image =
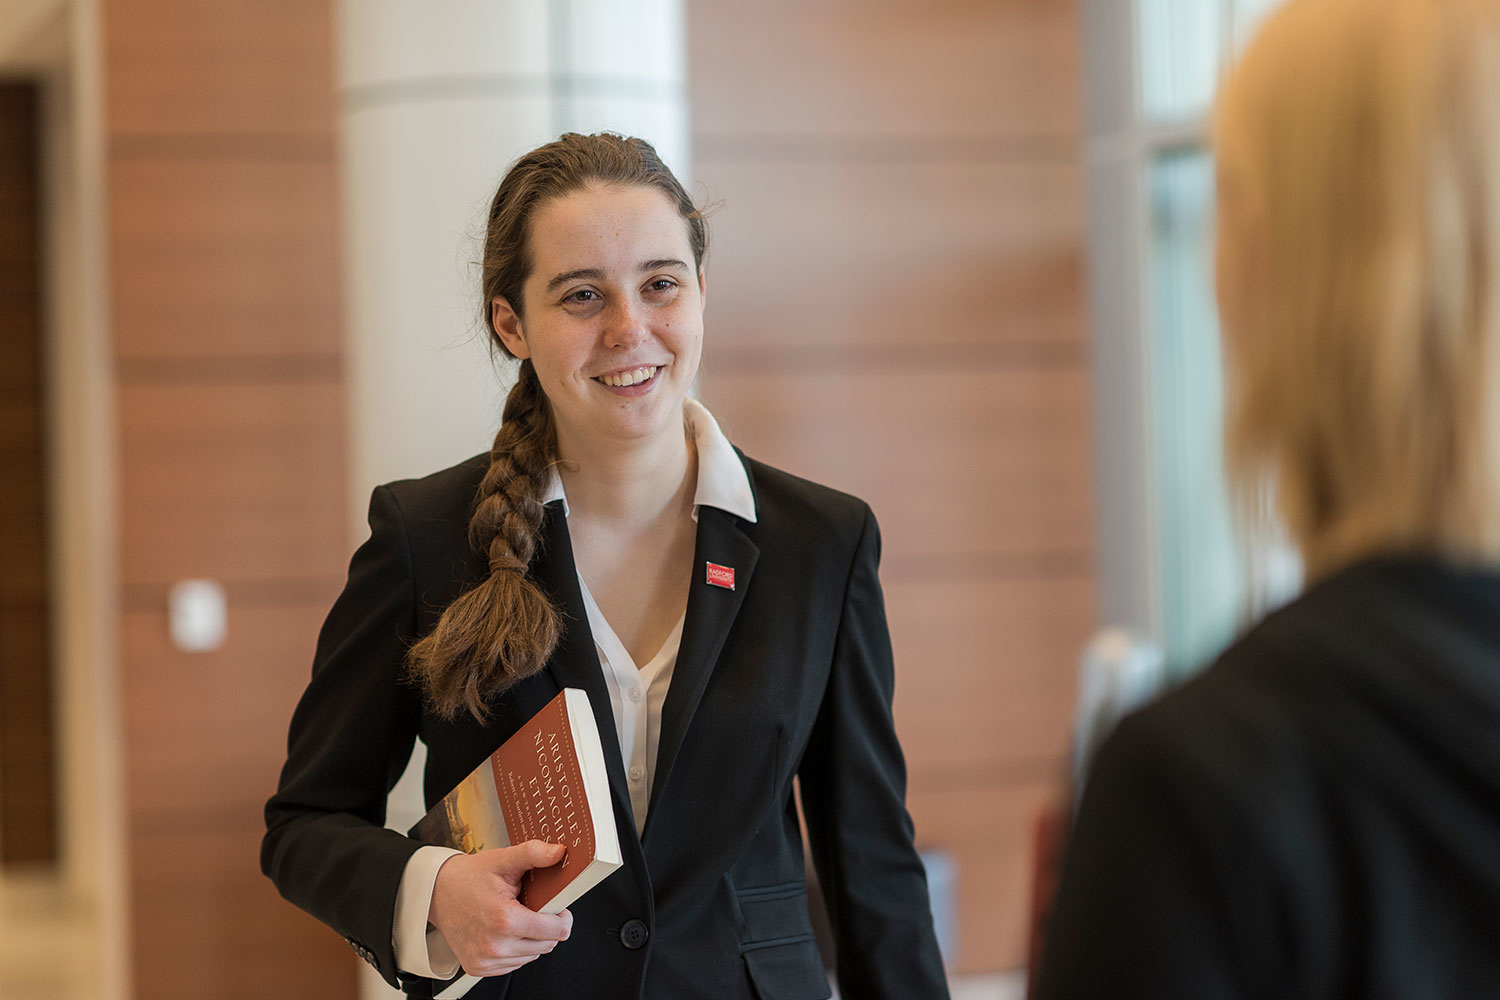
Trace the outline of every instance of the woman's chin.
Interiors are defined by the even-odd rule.
[[[601,412],[597,412],[583,429],[590,439],[627,446],[640,445],[671,435],[680,438],[682,434],[682,411],[683,397],[659,391],[636,397],[617,397]]]

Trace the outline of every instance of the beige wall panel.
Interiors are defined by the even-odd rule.
[[[755,3],[721,2],[689,9],[693,131],[699,142],[709,146],[720,133],[820,137],[829,133],[858,136],[917,135],[967,137],[1074,134],[1079,120],[1078,32],[1075,4],[1043,0],[964,0],[960,2],[920,3],[909,0],[768,0]]]
[[[334,124],[332,4],[292,0],[105,0],[103,14],[108,93],[107,126],[112,134],[290,134],[327,136]]]
[[[894,364],[925,364],[924,349],[943,344],[1043,341],[1054,351],[1067,344],[1080,357],[1084,344],[1081,175],[1074,160],[858,164],[763,161],[751,156],[727,159],[699,153],[698,177],[721,205],[711,219],[706,361],[714,366],[716,347],[788,350],[791,363],[810,351],[881,352]]]
[[[339,935],[281,899],[272,884],[258,871],[259,832],[229,833],[185,829],[180,832],[135,836],[131,844],[131,878],[136,890],[133,897],[135,996],[144,1000],[199,1000],[206,997],[315,997],[324,1000],[352,1000],[356,995],[356,958]]]
[[[128,584],[161,584],[187,577],[273,579],[340,576],[349,555],[342,526],[344,449],[342,385],[313,380],[278,384],[121,385],[119,389],[122,578]]]
[[[956,972],[984,973],[1025,967],[1030,934],[1030,895],[1033,881],[1035,832],[1038,819],[1056,800],[1061,785],[1045,776],[1014,784],[981,783],[925,789],[913,782],[907,802],[915,824],[918,847],[948,851],[957,865],[956,877],[959,936]]]
[[[286,735],[293,708],[309,676],[317,630],[336,593],[334,585],[324,601],[289,607],[245,607],[230,590],[226,645],[212,652],[186,653],[170,643],[166,611],[131,611],[123,616],[124,717],[130,754],[126,764],[131,814],[152,830],[165,818],[199,812],[250,815],[250,829],[259,829],[261,807],[274,790],[285,757]]]
[[[1091,543],[1092,526],[1088,458],[1088,380],[1083,370],[997,370],[859,374],[736,374],[718,370],[704,382],[703,397],[733,441],[754,457],[860,496],[870,502],[881,522],[884,544],[884,579],[893,582],[916,575],[1044,569],[1059,559],[1073,567]]]
[[[886,584],[885,593],[897,667],[896,720],[913,780],[948,778],[953,772],[994,774],[1066,753],[1075,696],[1077,656],[1095,626],[1094,583],[1089,574],[1059,578],[941,581]]]
[[[260,355],[336,355],[341,349],[336,170],[332,160],[316,159],[292,162],[150,159],[114,161],[111,170],[114,332],[120,357],[183,358]]]

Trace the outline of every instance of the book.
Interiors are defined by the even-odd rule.
[[[623,864],[606,774],[601,740],[586,691],[566,687],[431,809],[411,830],[409,835],[427,844],[444,846],[471,853],[537,840],[566,846],[566,854],[559,864],[529,871],[523,878],[518,901],[534,911],[557,914]],[[462,974],[439,996],[460,997],[479,979]]]

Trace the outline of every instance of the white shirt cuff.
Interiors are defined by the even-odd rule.
[[[437,928],[428,929],[428,918],[438,869],[449,858],[462,853],[451,849],[430,845],[419,848],[408,860],[398,888],[392,937],[397,966],[406,973],[432,979],[445,980],[454,976],[460,969],[460,963]]]

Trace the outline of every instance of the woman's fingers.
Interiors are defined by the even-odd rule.
[[[439,929],[467,973],[488,977],[511,971],[551,951],[571,934],[572,915],[568,910],[555,914],[536,913],[520,903],[516,897],[522,875],[533,868],[549,866],[560,861],[565,851],[560,846],[531,841],[520,845],[450,858],[439,867],[428,918]]]
[[[500,936],[490,940],[472,952],[463,963],[464,970],[472,975],[491,976],[505,974],[553,951],[559,943],[559,939]],[[571,925],[571,914],[567,921]]]
[[[571,926],[571,914],[543,914],[532,911],[515,900],[498,900],[482,909],[483,928],[500,948],[500,942],[514,942],[514,946],[532,951],[542,945],[554,945],[568,936]]]

